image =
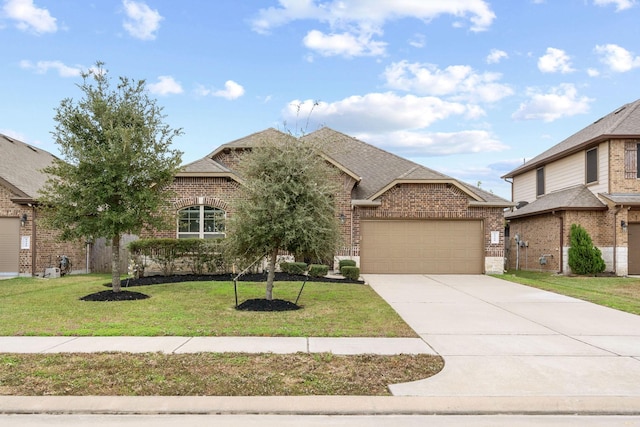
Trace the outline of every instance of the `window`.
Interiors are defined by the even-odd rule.
[[[544,167],[543,167],[536,169],[536,196],[540,196],[545,194],[545,190],[544,171]]]
[[[586,184],[597,182],[598,180],[598,152],[597,148],[593,148],[586,152]]]
[[[193,206],[182,209],[178,211],[178,238],[220,238],[225,237],[225,211],[221,209],[209,206],[199,205],[201,206]]]

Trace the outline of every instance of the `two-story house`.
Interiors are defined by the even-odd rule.
[[[323,151],[322,159],[337,171],[336,177],[339,190],[334,197],[337,218],[341,224],[343,248],[335,255],[335,259],[348,258],[357,261],[363,273],[461,273],[474,274],[502,272],[504,267],[503,210],[512,203],[495,195],[326,127],[302,137],[320,144]],[[243,180],[237,171],[238,162],[246,152],[267,139],[292,137],[272,128],[222,145],[203,158],[184,166],[175,178],[173,189],[177,195],[169,208],[176,214],[176,229],[156,233],[163,237],[221,237],[225,235],[224,221],[233,215],[233,201]]]
[[[505,214],[508,225],[507,256],[509,268],[545,270],[570,274],[568,264],[569,232],[572,224],[580,224],[588,231],[594,243],[602,252],[607,270],[621,276],[640,274],[640,163],[640,99],[617,109],[503,176],[512,183],[512,199],[518,207]]]

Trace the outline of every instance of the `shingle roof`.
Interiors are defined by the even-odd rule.
[[[326,154],[349,170],[361,177],[361,181],[356,190],[355,198],[367,199],[397,179],[436,180],[452,180],[452,178],[385,151],[381,149],[329,128],[324,127],[302,138],[319,143]]]
[[[617,205],[636,206],[640,205],[640,194],[636,193],[601,193],[600,195],[605,198]]]
[[[26,198],[35,199],[48,178],[46,174],[40,170],[52,164],[56,157],[47,151],[32,146],[18,140],[2,134],[0,134],[0,184],[4,183],[6,185],[21,198]]]
[[[182,173],[230,173],[231,171],[227,168],[219,163],[208,157],[203,158],[187,164],[181,167],[178,176]]]
[[[472,203],[510,207],[512,203],[500,197],[398,156],[332,129],[324,127],[316,131],[302,137],[319,145],[328,161],[332,162],[358,181],[353,198],[363,200],[369,199],[396,181],[441,181],[457,185],[470,196]],[[253,147],[268,139],[294,138],[292,135],[270,128],[222,145],[202,159],[183,166],[182,173],[234,173],[211,158],[227,149],[243,149]]]
[[[549,193],[540,197],[534,201],[512,212],[505,213],[505,218],[510,219],[540,214],[547,212],[566,210],[602,210],[606,209],[606,205],[599,200],[585,185],[579,185],[571,188]]]
[[[519,174],[540,166],[545,163],[572,152],[583,149],[587,146],[612,137],[620,137],[627,136],[636,137],[640,136],[640,99],[622,106],[552,147],[515,169],[502,177],[505,178],[511,178]]]

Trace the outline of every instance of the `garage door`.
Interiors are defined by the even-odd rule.
[[[484,271],[483,238],[484,233],[482,221],[423,220],[405,221],[383,220],[363,220],[361,224],[360,260],[362,273],[387,274],[480,274]]]
[[[0,275],[17,275],[19,268],[19,219],[15,218],[0,218]]]

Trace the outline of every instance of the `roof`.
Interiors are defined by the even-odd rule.
[[[20,199],[34,200],[37,196],[39,191],[47,181],[48,177],[41,169],[51,165],[56,157],[47,151],[32,146],[16,139],[0,133],[0,184],[4,185],[10,189]]]
[[[613,194],[605,193],[599,194],[604,198],[610,201],[615,205],[622,206],[640,206],[640,194],[636,193],[611,193]]]
[[[625,137],[640,138],[640,99],[631,103],[625,104],[559,143],[503,176],[503,178],[510,178],[543,165],[549,162],[581,150],[605,140],[615,137],[620,138]]]
[[[571,210],[604,210],[607,208],[585,185],[580,185],[549,193],[540,197],[534,201],[512,212],[505,213],[505,219],[511,219],[535,215],[556,211]]]
[[[414,182],[440,182],[455,185],[468,195],[471,203],[486,206],[513,206],[511,202],[490,193],[408,160],[327,127],[322,128],[301,138],[319,145],[322,151],[325,159],[353,178],[357,183],[354,192],[354,199],[361,201],[371,201],[396,184]],[[221,152],[230,149],[246,149],[255,146],[268,139],[294,138],[293,135],[270,128],[222,145],[202,159],[184,166],[180,175],[217,174],[233,174],[233,172],[212,159]]]

